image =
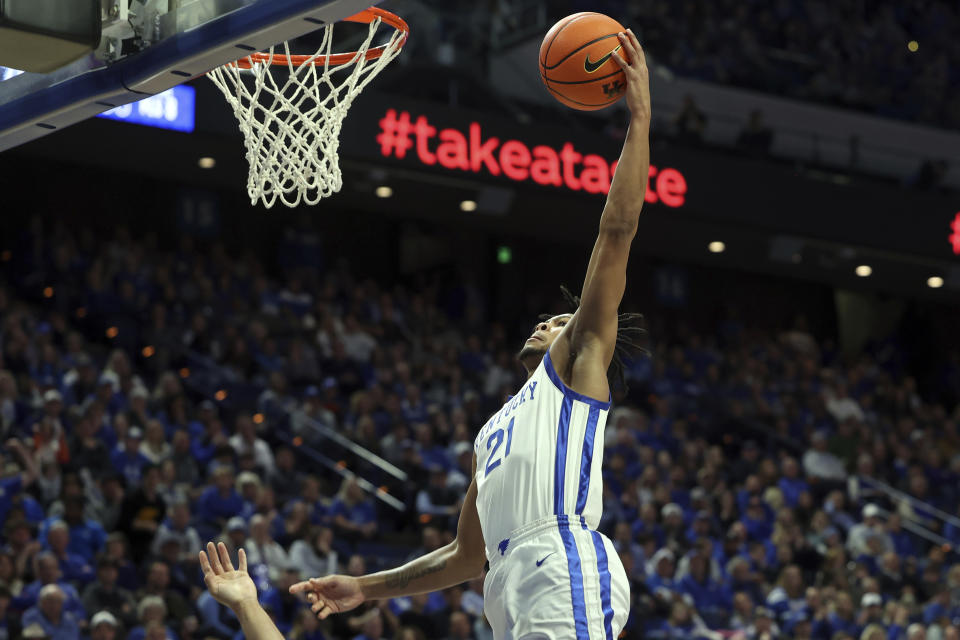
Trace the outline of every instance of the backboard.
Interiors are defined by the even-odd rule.
[[[133,0],[126,9],[121,6],[129,0],[116,0],[105,5],[103,39],[97,51],[67,66],[48,74],[4,73],[8,77],[0,82],[0,152],[24,143],[114,108],[155,95],[255,51],[262,51],[277,43],[294,39],[359,12],[380,0]]]

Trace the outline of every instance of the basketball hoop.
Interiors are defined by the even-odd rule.
[[[260,200],[266,208],[272,207],[278,198],[286,206],[295,207],[302,203],[312,205],[340,190],[342,179],[338,158],[339,138],[342,122],[355,98],[377,74],[399,54],[409,34],[409,26],[399,17],[382,9],[371,7],[344,21],[369,24],[368,34],[356,52],[332,54],[333,24],[324,25],[321,47],[314,55],[291,55],[287,41],[278,46],[283,52],[255,53],[209,72],[208,76],[221,91],[232,108],[244,137],[249,170],[247,190],[252,205]],[[395,30],[386,44],[375,47],[371,45],[381,23],[390,25]],[[272,72],[273,67],[284,67],[289,74],[284,82],[278,82]]]

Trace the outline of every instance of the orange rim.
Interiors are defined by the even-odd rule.
[[[329,64],[334,66],[348,63],[356,57],[357,51],[353,52],[327,55],[294,55],[255,53],[240,59],[233,63],[241,69],[250,69],[256,63],[262,64],[267,63],[277,66],[299,66],[308,62],[316,66]],[[399,46],[403,47],[409,35],[409,26],[402,18],[388,11],[375,7],[371,7],[343,20],[349,22],[369,24],[378,18],[384,23],[403,33]],[[364,58],[369,61],[380,57],[385,52],[387,44],[378,47],[367,49]]]

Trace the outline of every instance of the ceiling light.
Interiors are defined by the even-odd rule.
[[[927,279],[927,283],[928,287],[933,288],[939,288],[943,286],[944,282],[943,278],[938,276],[933,276]]]
[[[375,190],[375,195],[380,198],[388,198],[392,196],[393,192],[392,188],[389,186],[384,185],[378,186]]]
[[[198,166],[203,169],[211,169],[215,167],[217,161],[212,157],[206,156],[198,159]]]
[[[912,40],[908,42],[907,47],[910,52],[914,52],[918,51],[919,47],[919,43],[915,40]]]
[[[463,200],[460,204],[461,211],[468,212],[474,212],[477,208],[477,203],[472,200]]]
[[[855,270],[857,276],[862,277],[869,277],[872,273],[872,267],[868,265],[858,265]]]
[[[721,241],[714,241],[709,243],[708,250],[713,253],[721,253],[725,251],[725,243]]]

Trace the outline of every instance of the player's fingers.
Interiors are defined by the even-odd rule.
[[[230,571],[231,572],[235,570],[229,555],[226,545],[221,541],[218,545],[218,549],[222,565],[226,571]]]
[[[627,34],[622,32],[618,34],[618,40],[622,49],[624,57],[632,64],[636,59],[633,44]]]
[[[212,568],[212,570],[215,575],[219,575],[223,573],[223,569],[220,563],[216,547],[212,541],[207,543],[207,552]]]
[[[239,570],[242,572],[247,572],[248,567],[247,564],[247,560],[244,548],[240,548],[238,552],[238,556]]]
[[[636,56],[630,60],[644,66],[646,65],[645,54],[643,48],[635,34],[631,30],[627,30],[632,41]]]
[[[617,52],[613,52],[611,58],[626,72],[631,71],[630,66]]]
[[[292,595],[298,593],[308,590],[310,587],[310,581],[301,581],[290,586],[289,591]]]
[[[205,552],[201,550],[199,553],[199,561],[203,572],[205,577],[212,573],[212,571],[210,563]]]

